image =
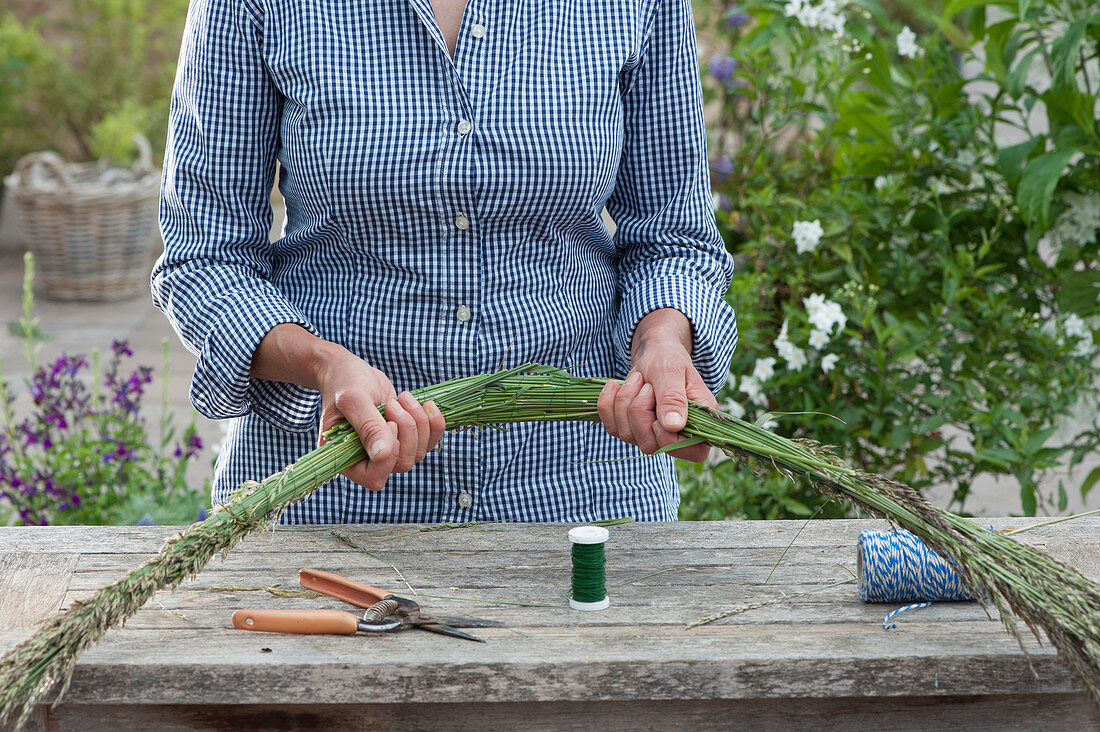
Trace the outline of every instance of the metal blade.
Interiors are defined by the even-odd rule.
[[[485,642],[484,640],[471,635],[450,626],[436,622],[417,622],[414,626],[419,628],[433,632],[464,639],[479,642]]]
[[[454,628],[476,628],[505,627],[505,623],[502,621],[477,618],[457,617],[440,617],[432,616],[427,622],[438,623],[450,626]]]

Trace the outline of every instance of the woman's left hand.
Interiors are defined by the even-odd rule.
[[[687,317],[675,309],[666,308],[650,312],[638,323],[632,342],[632,369],[623,382],[609,381],[602,391],[597,406],[601,421],[609,434],[637,446],[646,454],[652,454],[662,447],[684,439],[679,433],[686,423],[688,399],[717,408],[717,402],[693,364],[691,356],[693,344],[692,327]],[[709,453],[709,446],[702,444],[669,451],[673,456],[695,462],[703,462]]]

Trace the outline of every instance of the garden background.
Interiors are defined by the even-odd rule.
[[[820,441],[859,467],[905,481],[942,506],[974,514],[1056,514],[1100,506],[1096,372],[1100,231],[1100,12],[1088,0],[917,1],[771,0],[736,3],[695,0],[717,222],[739,267],[727,297],[738,311],[741,334],[728,385],[718,399],[726,409],[787,435]],[[196,417],[185,400],[193,359],[145,295],[113,303],[73,304],[23,296],[23,248],[35,248],[17,228],[9,194],[0,213],[0,379],[10,386],[0,447],[0,522],[186,523],[201,509],[221,425]],[[138,158],[132,132],[149,138],[158,164],[163,153],[167,107],[187,2],[170,0],[153,7],[131,0],[13,1],[0,14],[0,175],[8,174],[21,154],[53,148],[72,160],[104,159],[127,166]],[[765,466],[754,469],[716,456],[703,466],[682,465],[683,519],[837,516],[849,510]],[[275,191],[273,237],[281,227],[281,207]]]

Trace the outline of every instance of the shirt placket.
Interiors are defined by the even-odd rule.
[[[478,2],[467,5],[459,32],[454,61],[449,55],[437,28],[431,29],[436,37],[440,62],[448,82],[443,103],[448,122],[444,125],[439,168],[440,214],[445,228],[450,258],[444,274],[447,296],[441,304],[439,314],[441,331],[447,335],[440,358],[454,364],[454,376],[484,370],[479,334],[482,300],[483,234],[476,201],[478,166],[476,147],[478,116],[474,102],[478,81],[476,56],[481,50],[489,32]],[[476,429],[447,435],[445,447],[451,454],[444,513],[447,521],[475,520],[480,513],[479,490],[483,483],[482,469]]]

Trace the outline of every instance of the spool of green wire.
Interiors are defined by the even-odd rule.
[[[610,534],[605,528],[593,526],[584,526],[571,529],[568,535],[572,545],[572,589],[569,603],[571,608],[584,611],[596,611],[606,609],[609,605],[605,582],[605,559],[604,546]]]

